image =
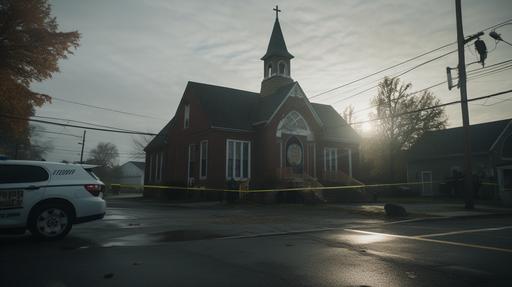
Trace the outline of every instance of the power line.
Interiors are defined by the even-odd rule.
[[[476,79],[491,75],[495,74],[508,70],[512,68],[512,64],[502,67],[499,67],[490,71],[483,71],[480,73],[475,74],[471,75],[472,77],[472,79]]]
[[[376,72],[370,74],[349,82],[328,90],[314,95],[310,97],[309,98],[309,99],[313,99],[324,94],[326,94],[344,87],[350,85],[368,78],[381,73],[389,70],[399,66],[427,55],[452,45],[456,43],[457,42],[452,42],[424,53],[408,59],[399,63],[393,65],[389,67],[379,70]]]
[[[468,76],[469,74],[468,80],[476,79],[490,75],[507,70],[511,69],[512,65],[508,65],[504,67],[501,67],[505,64],[512,62],[512,59],[510,59],[481,68],[475,69],[468,71]],[[414,95],[439,86],[447,83],[447,81],[445,80],[432,85],[417,91],[412,92],[406,95],[406,97],[412,96]],[[353,114],[359,113],[363,111],[368,110],[377,106],[378,105],[372,105],[365,108],[354,112]],[[491,68],[494,69],[487,70]],[[458,78],[453,78],[456,79]]]
[[[416,69],[427,64],[437,60],[448,55],[456,52],[458,50],[453,50],[451,51],[446,53],[426,61],[416,65],[393,77],[399,77]],[[379,86],[378,84],[357,93],[351,95],[337,100],[331,104],[335,104],[341,102],[359,95],[363,93],[378,87]]]
[[[413,57],[391,66],[365,76],[330,89],[326,91],[314,95],[308,98],[313,99],[324,94],[329,93],[333,91],[355,83],[373,76],[389,70],[422,57],[429,54],[433,53],[442,49],[448,47],[457,43],[457,41],[449,43],[436,48],[419,55]],[[486,28],[481,31],[486,31],[492,29],[508,22],[512,21],[512,18],[495,25]]]
[[[512,59],[511,59],[500,62],[480,68],[467,71],[467,73],[472,73],[484,70],[488,70],[488,69],[497,67],[498,66],[503,66],[505,64],[512,62]]]
[[[410,68],[394,76],[393,77],[393,78],[402,76],[403,75],[411,71],[424,65],[439,59],[443,57],[452,53],[456,52],[458,50],[454,50],[449,52],[429,60],[421,63]],[[354,97],[364,93],[378,87],[380,85],[378,84],[370,87],[364,90],[358,92],[347,97],[338,100],[332,103],[332,104],[336,104],[340,102]],[[472,72],[476,72],[485,69],[504,64],[510,62],[512,62],[512,59],[511,59],[482,68],[472,70],[468,71],[468,73]],[[432,86],[416,92],[415,93],[418,93],[430,88],[432,88],[438,86],[447,82],[448,81],[444,81],[444,82],[439,83]],[[381,78],[381,80],[383,79],[385,78]],[[410,95],[414,94],[414,93],[410,94]]]
[[[31,146],[39,147],[43,148],[47,148],[52,150],[67,151],[72,152],[76,152],[80,153],[80,150],[69,149],[69,147],[55,146],[51,145],[47,146],[43,146],[35,144],[31,144]],[[138,155],[141,154],[145,154],[145,152],[137,152],[133,151],[135,152],[117,152],[117,154]],[[91,151],[84,151],[84,153],[91,153]],[[109,152],[106,154],[114,154],[114,152]]]
[[[152,136],[156,136],[158,134],[145,132],[132,131],[128,131],[116,129],[112,129],[100,128],[84,126],[79,125],[67,124],[49,121],[33,119],[29,118],[19,117],[11,115],[3,114],[0,113],[0,117],[2,117],[17,120],[22,120],[41,123],[45,124],[61,126],[79,128],[83,129],[100,131],[117,133],[132,134],[148,135]]]
[[[80,151],[75,151],[77,152],[68,151],[56,150],[54,151],[49,151],[45,153],[49,154],[50,153],[62,155],[80,155]],[[145,155],[139,155],[123,154],[119,154],[118,156],[119,158],[138,159],[145,157]],[[89,154],[88,151],[87,154]]]
[[[62,121],[67,122],[72,122],[76,123],[85,124],[98,127],[113,129],[116,129],[126,131],[134,131],[132,130],[123,129],[105,125],[103,125],[92,123],[82,121],[67,119],[54,117],[44,116],[39,116],[35,115],[31,117],[34,117],[46,119],[50,119]]]
[[[458,101],[454,101],[437,105],[432,106],[420,109],[405,112],[389,117],[384,117],[366,120],[353,123],[351,124],[353,125],[357,125],[369,122],[381,120],[385,119],[398,117],[401,116],[420,112],[437,108],[442,107],[448,106],[461,103],[461,100],[456,100]],[[468,99],[467,102],[470,102],[477,101],[494,97],[510,93],[512,92],[512,89],[504,91],[484,96]]]
[[[79,138],[81,138],[81,136],[76,135],[67,133],[63,133],[59,132],[49,131],[38,129],[32,129],[38,133],[45,133],[54,134],[63,135]]]
[[[151,116],[147,115],[130,112],[120,110],[111,108],[102,107],[89,104],[87,104],[75,101],[69,100],[64,99],[52,96],[51,98],[55,100],[68,103],[87,107],[92,108],[113,112],[134,116],[153,119],[164,120],[164,119]]]

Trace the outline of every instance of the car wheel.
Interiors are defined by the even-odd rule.
[[[28,228],[33,236],[39,239],[48,240],[55,240],[64,238],[68,234],[72,227],[73,219],[73,214],[69,207],[63,204],[55,203],[50,203],[48,204],[44,204],[38,207],[31,215],[28,222]]]

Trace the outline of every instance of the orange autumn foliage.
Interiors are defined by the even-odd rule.
[[[72,54],[72,49],[78,48],[80,35],[77,31],[67,32],[60,32],[55,17],[51,17],[51,8],[47,0],[0,0],[0,114],[6,114],[27,118],[33,115],[35,107],[39,107],[51,101],[50,97],[30,90],[30,83],[35,81],[39,82],[51,78],[52,74],[59,71],[58,60],[67,58],[67,54]],[[8,139],[12,141],[24,141],[28,136],[28,121],[0,118],[0,145]]]

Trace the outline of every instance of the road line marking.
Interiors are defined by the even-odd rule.
[[[444,244],[458,246],[474,248],[488,250],[504,252],[508,253],[512,253],[512,249],[507,249],[495,247],[481,245],[462,243],[449,241],[432,239],[420,237],[400,235],[382,233],[351,229],[343,229],[346,231],[365,234],[385,236],[406,239],[415,240],[428,242]]]
[[[477,229],[461,230],[449,232],[432,234],[428,234],[415,236],[416,237],[426,238],[430,237],[434,237],[452,235],[470,233],[482,232],[489,231],[496,231],[508,229],[512,229],[512,226],[506,226],[502,227],[486,228]]]

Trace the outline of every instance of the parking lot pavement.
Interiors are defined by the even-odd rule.
[[[108,201],[107,214],[103,220],[74,226],[68,237],[65,241],[71,245],[76,244],[70,239],[77,239],[77,242],[87,242],[91,245],[98,246],[114,246],[162,244],[168,241],[176,241],[217,237],[249,236],[255,234],[284,233],[297,230],[307,230],[327,228],[334,228],[347,225],[365,225],[385,222],[384,218],[363,217],[342,211],[325,208],[320,206],[286,205],[267,206],[263,205],[228,205],[215,202],[184,204],[163,203],[121,199]],[[0,238],[0,242],[7,242],[29,240],[31,239],[26,235]],[[75,243],[83,247],[81,243]]]
[[[512,261],[512,240],[511,217],[424,220],[392,222],[384,219],[346,213],[319,206],[289,205],[228,205],[215,204],[187,207],[127,200],[110,202],[106,219],[76,226],[66,239],[56,242],[35,242],[27,236],[14,236],[0,237],[0,286],[254,286],[512,286],[512,276],[509,271]]]
[[[496,282],[504,279],[508,284],[512,283],[510,272],[510,266],[512,262],[512,233],[511,216],[497,216],[499,217],[444,219],[415,221],[353,229],[347,228],[338,233],[332,233],[322,238],[329,241],[338,242],[346,242],[361,249],[368,253],[384,258],[414,263],[455,272],[460,272],[470,274]]]

